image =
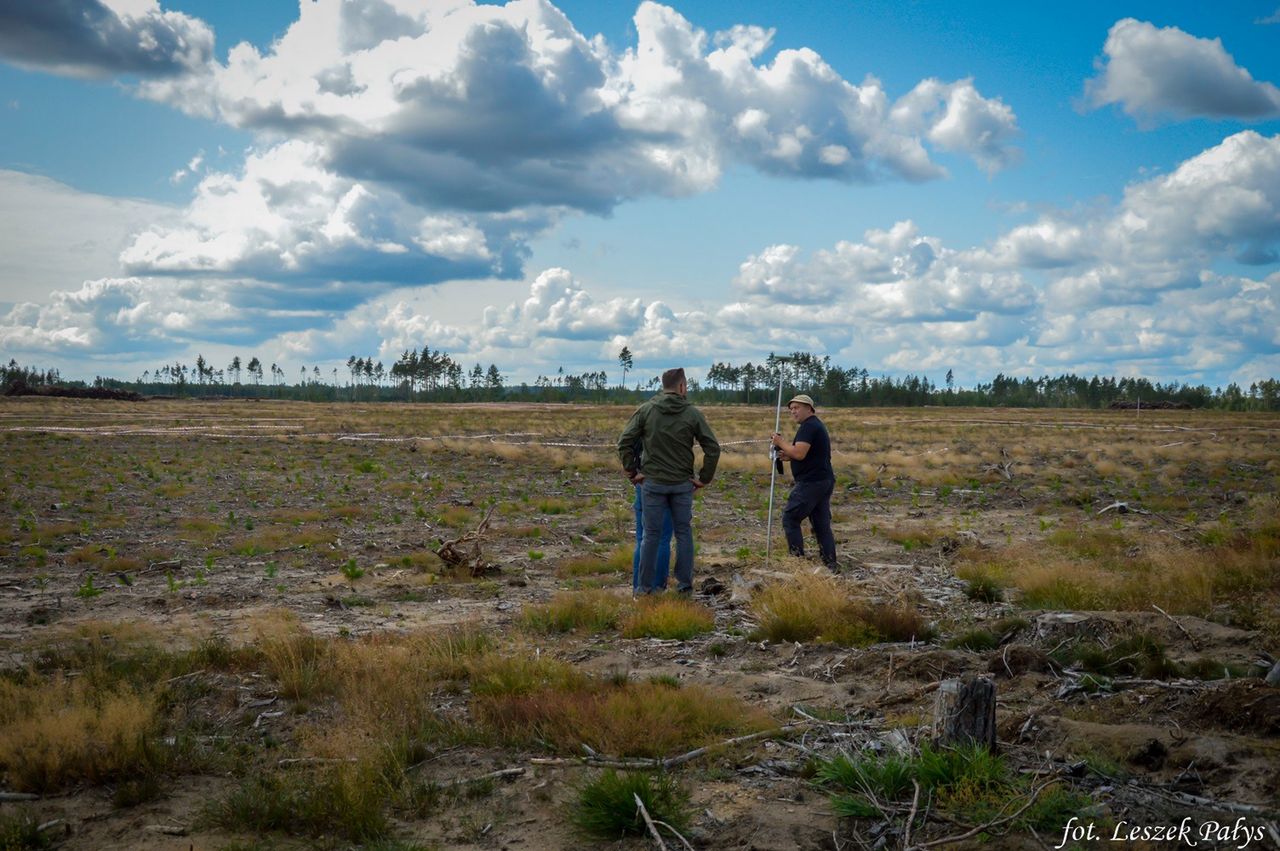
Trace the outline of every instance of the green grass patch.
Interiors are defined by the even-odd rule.
[[[814,780],[828,789],[836,814],[857,818],[882,818],[882,805],[895,807],[911,802],[917,784],[921,790],[920,809],[934,808],[961,824],[981,824],[1009,815],[1025,803],[1033,791],[1032,782],[1009,767],[1003,758],[980,747],[936,748],[926,745],[916,754],[909,755],[843,754],[817,763]],[[1041,790],[1032,805],[1011,824],[1013,829],[1059,832],[1068,819],[1090,803],[1089,798],[1056,782]]]
[[[689,794],[669,775],[634,772],[617,772],[608,770],[582,784],[571,806],[569,819],[583,834],[598,839],[611,840],[644,835],[649,831],[635,801],[638,797],[653,821],[661,821],[680,831],[688,824],[689,811]]]

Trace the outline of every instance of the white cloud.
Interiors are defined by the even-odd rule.
[[[1155,116],[1261,119],[1280,115],[1280,89],[1268,82],[1256,81],[1224,48],[1220,39],[1197,38],[1176,27],[1161,28],[1128,17],[1112,25],[1103,49],[1105,59],[1098,62],[1099,75],[1086,83],[1086,94],[1093,107],[1118,103],[1127,114],[1147,119]]]
[[[345,178],[325,168],[323,149],[312,143],[294,139],[248,156],[240,177],[218,172],[207,174],[197,187],[195,198],[178,224],[140,231],[120,256],[127,270],[136,274],[244,274],[267,279],[317,278],[425,283],[456,277],[501,274],[522,250],[520,223],[502,217],[428,214],[401,199],[394,191]]]
[[[91,278],[120,274],[119,252],[130,242],[131,234],[149,224],[174,219],[178,213],[165,205],[132,199],[109,197],[80,191],[47,178],[0,169],[0,301],[44,301],[52,291],[63,290]]]
[[[714,187],[728,162],[740,159],[770,173],[849,180],[938,177],[944,172],[930,158],[926,145],[967,154],[989,171],[1012,163],[1016,120],[1007,105],[980,96],[969,80],[951,84],[928,81],[937,91],[927,118],[907,127],[893,119],[887,94],[875,78],[851,85],[810,49],[783,50],[768,64],[758,62],[772,41],[773,31],[741,24],[710,39],[672,8],[644,1],[635,12],[636,46],[618,52],[599,37],[588,39],[556,8],[543,0],[515,0],[503,6],[454,3],[418,5],[321,1],[302,5],[299,19],[265,54],[245,43],[232,48],[226,64],[180,79],[147,81],[140,89],[146,96],[253,131],[303,136],[323,149],[325,167],[350,179],[388,185],[414,204],[486,212],[534,206],[603,211],[628,198],[652,195],[680,196]]]
[[[156,0],[42,0],[26,2],[0,2],[0,57],[17,65],[75,77],[100,78],[132,73],[144,77],[168,77],[200,71],[212,58],[215,34],[202,20],[177,12],[163,11]]]
[[[1017,270],[995,268],[981,261],[981,255],[947,250],[937,238],[922,236],[911,221],[903,221],[886,230],[869,230],[861,243],[839,242],[833,249],[816,251],[809,261],[800,260],[797,246],[773,246],[743,263],[735,283],[741,294],[766,305],[838,304],[843,306],[836,321],[870,321],[891,323],[972,318],[982,312],[1018,314],[1031,308],[1035,295]],[[821,315],[798,310],[796,319],[805,314]]]
[[[495,345],[522,346],[527,340],[538,338],[581,340],[605,340],[636,330],[645,315],[645,307],[640,299],[615,298],[598,304],[567,269],[553,268],[540,273],[531,285],[529,297],[521,304],[512,304],[502,311],[487,311],[484,318],[484,339]]]

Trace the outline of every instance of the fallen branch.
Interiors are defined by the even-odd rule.
[[[655,824],[668,830],[679,840],[687,851],[695,851],[692,845],[672,826],[664,821],[656,820]]]
[[[777,728],[730,739],[714,744],[695,749],[686,753],[664,759],[653,758],[629,760],[609,757],[593,756],[570,758],[531,758],[531,764],[556,766],[573,765],[584,765],[632,770],[649,770],[658,769],[667,770],[691,761],[716,750],[760,740],[780,737],[796,730],[809,728],[813,722],[809,721],[800,721]]]
[[[487,529],[496,505],[490,507],[477,527],[454,540],[443,542],[436,554],[445,563],[453,567],[464,567],[470,570],[472,576],[477,577],[482,575],[490,568],[484,559],[480,542]]]
[[[906,850],[930,848],[941,845],[951,845],[1015,820],[1034,804],[1041,792],[1057,780],[1057,776],[1035,788],[1024,804],[1012,814],[975,826],[965,833],[934,840],[911,847]]]
[[[19,802],[39,800],[41,796],[36,794],[16,792],[0,792],[0,802]]]
[[[342,763],[353,763],[357,761],[356,757],[338,758],[310,757],[303,757],[301,758],[286,758],[278,760],[277,765],[283,768],[306,765],[316,765]]]
[[[668,849],[643,803],[638,794],[633,793],[633,797],[637,806],[637,810],[643,818],[648,828],[650,833],[658,847],[662,851],[668,851]]]
[[[487,780],[518,776],[523,775],[527,770],[522,767],[516,767],[514,768],[502,769],[474,777],[456,781],[457,784],[466,784],[480,782]]]
[[[1159,606],[1153,603],[1152,608],[1161,614],[1173,624],[1191,643],[1194,649],[1199,650],[1201,649],[1199,642],[1186,628]]]
[[[912,782],[914,789],[913,798],[910,811],[906,822],[903,843],[903,847],[905,848],[910,846],[913,824],[917,811],[920,793],[920,789],[918,781],[912,777]]]
[[[1185,803],[1192,804],[1245,814],[1272,815],[1278,811],[1274,808],[1216,800],[1180,792],[1168,792],[1171,796]]]

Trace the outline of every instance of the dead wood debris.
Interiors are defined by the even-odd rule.
[[[457,539],[444,542],[436,553],[444,563],[451,567],[467,569],[473,577],[481,577],[491,570],[491,566],[484,558],[481,541],[488,528],[495,506],[490,506],[484,517],[475,529],[466,533]]]

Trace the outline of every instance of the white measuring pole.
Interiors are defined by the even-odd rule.
[[[771,533],[774,499],[774,492],[777,472],[776,449],[771,444],[770,461],[771,478],[767,522],[766,571],[770,566],[772,537]],[[782,365],[779,363],[779,379],[775,417],[775,434],[780,430],[780,410],[784,376]]]

